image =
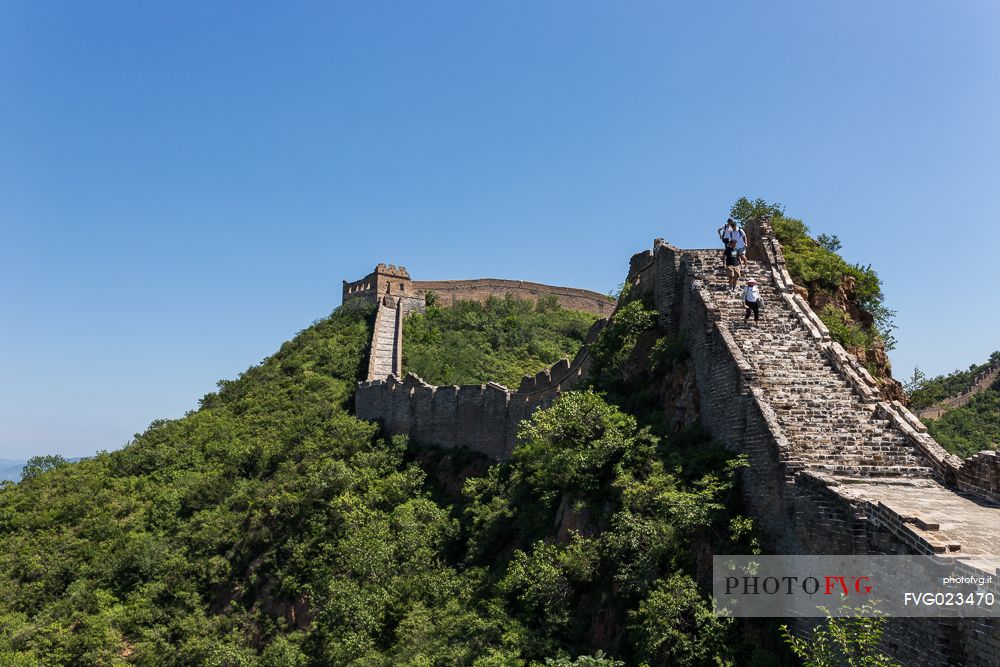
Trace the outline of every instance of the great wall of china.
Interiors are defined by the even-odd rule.
[[[828,330],[794,289],[779,245],[766,222],[748,225],[750,271],[758,280],[765,307],[760,328],[744,326],[740,301],[724,289],[718,250],[681,250],[661,241],[631,259],[628,280],[637,289],[651,291],[664,330],[682,336],[694,363],[702,426],[733,451],[747,455],[750,463],[741,480],[747,509],[762,529],[768,552],[790,554],[935,554],[964,559],[968,570],[992,575],[996,593],[1000,562],[989,557],[1000,554],[1000,456],[987,450],[964,461],[946,451],[928,435],[922,423],[900,403],[883,400],[874,379],[856,359],[830,338]],[[513,448],[517,423],[584,378],[589,363],[586,345],[574,359],[526,380],[516,392],[495,384],[467,387],[433,387],[410,375],[401,380],[402,319],[423,304],[412,285],[407,289],[399,269],[391,267],[398,274],[344,285],[379,304],[369,378],[357,388],[357,416],[381,421],[387,434],[404,433],[419,441],[448,447],[464,446],[502,460]],[[1000,623],[991,619],[890,618],[883,642],[884,650],[907,665],[996,665],[1000,654]],[[597,337],[603,322],[597,323],[587,340]]]
[[[920,419],[938,419],[951,410],[965,406],[977,395],[993,386],[1000,378],[1000,359],[992,363],[974,377],[965,390],[958,394],[947,398],[917,412]]]
[[[359,386],[355,399],[358,417],[381,421],[385,432],[391,435],[404,434],[419,442],[426,442],[445,447],[464,446],[497,459],[504,459],[513,450],[517,426],[536,409],[551,402],[558,394],[571,388],[584,376],[589,365],[588,345],[594,341],[613,310],[616,302],[609,297],[591,291],[519,281],[488,279],[453,281],[412,281],[405,268],[380,263],[373,272],[361,280],[344,284],[343,299],[362,298],[377,305],[367,381]],[[403,321],[407,315],[424,309],[426,296],[431,291],[443,306],[459,300],[480,301],[509,294],[531,300],[549,296],[565,308],[589,312],[602,316],[589,331],[584,346],[572,361],[564,360],[534,376],[525,377],[516,392],[496,383],[459,386],[435,387],[410,374],[402,378]]]

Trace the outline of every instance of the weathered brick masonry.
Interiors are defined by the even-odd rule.
[[[595,339],[607,320],[597,320],[588,334],[585,345],[572,361],[563,360],[534,376],[525,377],[516,392],[496,383],[440,387],[427,384],[411,373],[401,380],[394,375],[360,384],[355,395],[356,414],[361,418],[380,421],[388,435],[406,434],[415,441],[445,447],[466,447],[499,460],[507,458],[513,449],[518,425],[535,410],[550,403],[562,392],[571,389],[585,376],[590,364],[588,345]]]
[[[725,289],[719,250],[681,251],[659,240],[650,254],[656,268],[655,299],[664,326],[682,335],[693,357],[704,427],[733,450],[746,454],[751,464],[742,481],[746,503],[764,532],[770,552],[795,554],[866,553],[989,555],[1000,553],[1000,509],[986,501],[998,499],[997,456],[985,453],[964,462],[944,451],[911,413],[898,403],[883,401],[871,376],[831,338],[822,323],[794,291],[781,251],[767,224],[750,225],[750,273],[758,279],[765,306],[761,327],[743,325],[741,301]],[[906,665],[994,665],[1000,652],[1000,634],[993,620],[892,619],[883,646]],[[998,563],[983,559],[969,565],[995,575]],[[956,489],[976,493],[980,499],[956,493]]]
[[[1000,501],[1000,456],[985,451],[965,461],[947,453],[927,433],[920,421],[899,403],[883,400],[877,384],[861,364],[830,337],[828,330],[794,289],[780,247],[766,223],[748,225],[750,273],[757,278],[765,304],[760,328],[743,325],[741,301],[725,289],[719,250],[680,250],[660,240],[631,259],[628,280],[635,289],[652,291],[662,327],[682,336],[693,358],[703,427],[734,451],[746,454],[750,462],[741,483],[747,507],[762,529],[769,552],[791,554],[939,554],[952,557],[1000,555],[1000,507],[990,501]],[[510,455],[518,422],[582,379],[589,365],[586,345],[575,358],[524,382],[517,393],[495,384],[460,387],[431,387],[412,375],[401,381],[394,376],[361,384],[357,393],[357,415],[382,421],[388,433],[404,433],[419,441],[446,446],[466,446],[499,459]],[[1000,654],[1000,631],[994,620],[891,619],[882,647],[906,665],[996,665]],[[975,557],[965,567],[997,577],[999,562]],[[386,300],[379,306],[401,308],[403,301]],[[798,623],[799,632],[808,631],[809,622]],[[601,322],[588,338],[596,338]]]
[[[553,297],[559,305],[568,309],[592,313],[602,317],[609,317],[615,306],[615,300],[609,296],[588,290],[548,285],[533,282],[485,278],[469,280],[413,281],[405,267],[379,263],[373,272],[361,279],[353,282],[343,281],[342,300],[362,298],[372,303],[379,303],[386,295],[422,300],[426,294],[433,292],[440,304],[448,306],[459,300],[484,301],[491,297],[502,298],[509,295],[522,299],[534,301],[542,297]]]
[[[534,300],[544,296],[553,297],[564,308],[597,314],[601,317],[608,317],[614,309],[615,301],[609,297],[592,291],[573,288],[552,286],[529,282],[483,278],[484,279],[444,281],[413,281],[413,288],[420,292],[433,292],[442,305],[450,305],[459,300],[483,301],[490,297],[502,297],[510,295],[523,299]]]

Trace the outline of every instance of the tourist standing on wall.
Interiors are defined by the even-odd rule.
[[[736,244],[736,240],[728,240],[726,248],[723,253],[723,262],[729,281],[729,290],[734,293],[738,293],[737,286],[737,282],[741,275],[741,259]]]
[[[751,313],[753,314],[755,324],[759,322],[759,314],[761,303],[761,299],[755,278],[749,278],[743,292],[743,297],[745,309],[745,314],[744,321],[748,323]]]
[[[720,238],[723,242],[724,246],[728,246],[729,241],[735,241],[738,252],[743,266],[746,267],[747,263],[746,256],[747,239],[745,231],[737,226],[737,223],[730,217],[726,224],[721,227],[717,231]]]

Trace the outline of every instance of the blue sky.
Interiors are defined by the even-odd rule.
[[[1000,345],[996,192],[1000,177],[1000,4],[983,1],[777,2],[316,2],[5,2],[0,10],[0,459],[55,452],[76,456],[119,447],[154,418],[180,416],[220,379],[234,376],[339,304],[341,280],[362,277],[378,260],[405,264],[416,278],[510,277],[610,291],[623,279],[629,256],[661,236],[682,247],[709,247],[732,202],[742,194],[781,202],[816,231],[839,234],[847,258],[876,266],[899,325],[896,374],[945,372],[983,360]]]

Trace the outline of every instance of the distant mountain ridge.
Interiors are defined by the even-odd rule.
[[[10,480],[13,481],[19,481],[22,470],[27,461],[19,460],[0,459],[0,481]]]

